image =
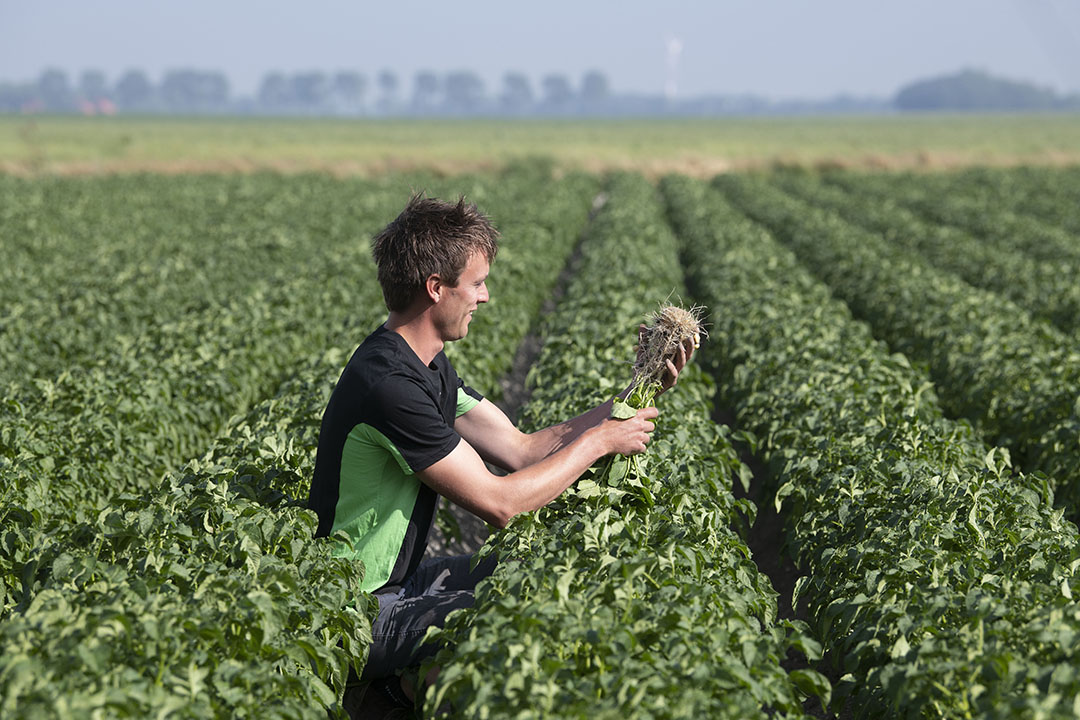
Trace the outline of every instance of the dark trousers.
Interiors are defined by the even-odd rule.
[[[474,601],[474,589],[478,582],[491,574],[496,566],[496,558],[491,555],[470,571],[471,555],[424,560],[398,591],[375,595],[379,606],[377,618],[372,626],[373,640],[361,680],[366,680],[389,676],[407,667],[419,665],[421,661],[435,654],[440,648],[433,643],[417,647],[418,643],[430,626],[443,627],[447,615],[454,610],[471,606]]]

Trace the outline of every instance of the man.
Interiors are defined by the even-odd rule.
[[[455,204],[413,195],[402,213],[373,239],[373,254],[389,316],[356,350],[340,378],[323,417],[309,505],[319,516],[318,536],[345,530],[353,544],[339,552],[364,563],[365,577],[361,590],[374,592],[380,604],[368,661],[363,676],[395,703],[409,705],[413,689],[393,675],[436,651],[416,644],[430,625],[442,626],[448,612],[472,604],[475,584],[494,569],[492,561],[470,571],[468,556],[421,561],[440,494],[500,529],[518,514],[535,510],[558,496],[598,459],[612,453],[632,454],[644,451],[658,411],[650,407],[625,420],[610,419],[611,400],[563,423],[529,434],[519,431],[496,406],[460,380],[443,352],[445,344],[465,337],[474,311],[489,299],[485,280],[497,251],[497,232],[477,207],[460,200]],[[684,350],[670,367],[666,387],[673,385],[687,358]],[[509,471],[504,477],[491,473],[484,461]]]

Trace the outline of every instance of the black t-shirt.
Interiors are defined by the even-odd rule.
[[[455,418],[475,406],[483,398],[463,383],[442,351],[426,367],[401,335],[380,326],[360,345],[344,369],[323,416],[313,480],[307,506],[319,515],[318,536],[326,536],[337,530],[345,530],[354,546],[339,553],[363,561],[366,569],[362,590],[396,588],[415,570],[424,553],[439,496],[414,476],[450,453],[461,439],[453,429]]]

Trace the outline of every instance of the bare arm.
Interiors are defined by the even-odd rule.
[[[517,471],[534,464],[573,442],[587,430],[597,426],[610,417],[612,401],[607,401],[572,419],[530,434],[521,432],[497,406],[486,399],[455,421],[455,429],[479,454],[483,459],[509,471]]]
[[[607,401],[567,421],[528,434],[519,431],[497,406],[486,399],[455,421],[455,430],[470,443],[483,459],[509,471],[516,471],[534,464],[572,443],[587,430],[598,425],[610,417],[612,401]],[[668,373],[664,377],[660,394],[675,385],[693,350],[693,346],[689,343],[680,348],[674,360],[667,360]],[[630,391],[629,387],[617,396],[624,399]]]
[[[616,452],[628,455],[643,452],[655,425],[650,421],[659,414],[655,408],[639,410],[635,417],[624,420],[603,419],[581,430],[574,440],[565,442],[561,447],[537,462],[504,476],[493,475],[487,468],[480,455],[467,440],[463,440],[449,455],[419,473],[418,477],[436,492],[495,526],[502,527],[515,515],[542,507],[560,494],[600,457]],[[578,418],[587,416],[600,410],[601,406]]]

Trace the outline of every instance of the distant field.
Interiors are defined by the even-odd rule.
[[[281,172],[326,171],[343,175],[374,175],[390,170],[425,168],[445,172],[495,168],[522,157],[547,156],[561,167],[595,170],[626,167],[654,175],[673,170],[703,176],[726,170],[786,165],[933,169],[972,165],[1063,165],[1080,163],[1080,114],[1015,116],[1000,115],[626,120],[414,120],[358,119],[128,118],[0,117],[0,171],[20,174],[152,171],[163,172],[276,170]]]

